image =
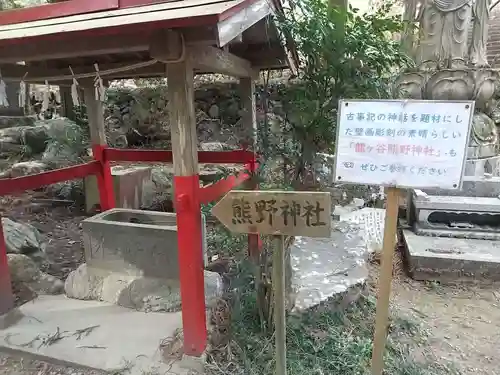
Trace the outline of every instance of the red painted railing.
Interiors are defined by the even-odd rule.
[[[115,207],[113,184],[110,168],[110,162],[114,161],[141,162],[157,162],[172,163],[172,151],[117,149],[99,145],[93,147],[94,161],[79,165],[41,173],[22,177],[0,180],[0,196],[36,189],[59,182],[83,178],[90,175],[96,175],[99,189],[101,209],[106,210]],[[198,176],[184,178],[180,177],[174,177],[174,187],[180,192],[188,192],[176,196],[176,210],[182,211],[194,201],[195,205],[186,209],[199,211],[199,205],[216,200],[232,189],[250,178],[257,165],[255,154],[249,151],[242,150],[218,152],[198,152],[199,162],[203,164],[244,164],[247,172],[241,172],[237,175],[230,176],[215,183],[204,187],[199,187]],[[205,327],[205,305],[203,299],[196,298],[198,308],[192,311],[182,312],[189,319],[183,319],[185,331],[184,344],[186,353],[194,355],[201,355],[206,345],[206,329],[202,332],[198,329],[190,329],[189,327]],[[14,300],[12,290],[2,226],[0,221],[0,314],[6,313],[13,308]],[[201,236],[201,229],[192,223],[184,217],[178,224],[179,232],[190,233],[191,247],[198,246],[192,241],[196,231]],[[181,292],[184,306],[184,298],[191,300],[197,295],[195,291],[191,291],[190,286],[185,281],[181,280]],[[180,267],[191,267],[190,258],[179,257]],[[258,247],[258,237],[251,235],[249,239],[249,245]],[[201,268],[198,276],[203,279],[203,272]],[[196,285],[204,285],[201,278]]]

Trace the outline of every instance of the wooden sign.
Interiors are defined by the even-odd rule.
[[[331,197],[329,192],[302,192],[280,191],[251,191],[231,191],[218,202],[212,209],[212,214],[216,217],[232,232],[274,235],[287,235],[313,237],[331,237]]]

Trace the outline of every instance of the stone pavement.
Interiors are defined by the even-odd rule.
[[[189,374],[189,369],[185,368],[185,363],[170,357],[166,358],[161,344],[172,340],[182,325],[181,313],[144,313],[102,302],[73,300],[62,296],[42,296],[22,306],[20,310],[24,317],[15,324],[0,332],[0,349],[33,355],[39,359],[46,360],[52,363],[61,364],[107,371],[113,373],[125,373],[133,375],[142,375],[150,373],[173,374]]]

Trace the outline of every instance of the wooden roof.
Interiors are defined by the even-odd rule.
[[[217,48],[215,55],[236,57],[236,62],[246,63],[254,69],[286,67],[295,64],[296,58],[292,47],[281,39],[273,20],[273,14],[280,9],[280,3],[269,0],[179,0],[175,1],[141,0],[68,0],[64,4],[106,3],[108,7],[113,3],[130,5],[126,7],[115,7],[88,13],[58,16],[44,10],[37,19],[15,13],[9,18],[7,13],[0,12],[0,68],[4,79],[20,79],[26,75],[27,80],[42,82],[47,78],[70,75],[70,68],[76,74],[93,72],[96,63],[100,71],[150,62],[156,58],[152,53],[153,46],[166,44],[170,32],[176,32],[191,49]],[[163,76],[165,72],[164,63],[159,62],[132,70],[115,73],[106,78],[119,78]],[[30,17],[37,18],[35,8],[51,7],[51,5],[20,10],[31,12]],[[210,67],[205,68],[202,63],[196,71],[210,73]],[[156,3],[136,6],[129,6],[134,2]],[[24,66],[17,63],[24,62]]]

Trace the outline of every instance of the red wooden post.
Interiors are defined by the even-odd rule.
[[[95,95],[95,89],[92,82],[85,82],[84,91],[84,96],[89,124],[93,155],[95,160],[99,161],[101,166],[100,171],[96,176],[100,199],[101,211],[105,211],[115,207],[115,200],[114,185],[109,162],[105,157],[104,150],[107,146],[105,131],[103,106],[101,101]]]
[[[0,315],[6,313],[12,309],[14,305],[14,299],[11,282],[10,273],[8,265],[7,252],[3,231],[2,221],[0,216]]]
[[[110,163],[105,157],[104,150],[108,146],[98,145],[93,145],[92,147],[94,159],[100,162],[100,171],[96,175],[97,180],[97,184],[99,192],[101,211],[105,211],[113,208],[116,206],[115,199],[114,184],[111,172]]]
[[[184,352],[189,355],[200,356],[205,350],[207,337],[206,328],[206,320],[204,290],[204,282],[201,217],[198,191],[199,187],[199,176],[174,176],[174,192],[177,218],[179,258],[184,338]]]
[[[176,208],[178,233],[179,267],[181,287],[182,311],[184,338],[184,353],[188,355],[199,356],[205,351],[207,337],[206,326],[206,313],[204,285],[204,271],[202,243],[201,218],[199,196],[199,186],[197,143],[196,122],[194,107],[194,74],[191,62],[188,58],[182,62],[167,64],[167,74],[169,97],[169,109],[172,139],[172,147],[174,171],[174,196]]]

